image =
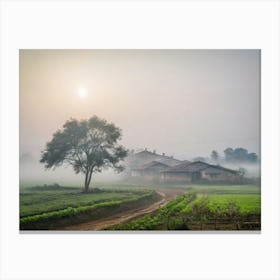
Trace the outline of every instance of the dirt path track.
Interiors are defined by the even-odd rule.
[[[68,226],[56,228],[56,230],[80,230],[78,231],[85,230],[83,231],[92,230],[102,230],[115,225],[137,218],[155,211],[166,204],[171,200],[177,196],[183,193],[184,191],[176,189],[173,190],[161,188],[156,190],[162,198],[160,200],[144,208],[138,208],[113,215],[109,217],[101,219]]]

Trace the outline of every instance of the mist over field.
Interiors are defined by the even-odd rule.
[[[19,166],[20,168],[19,174],[20,180],[20,186],[22,187],[39,184],[39,185],[56,183],[82,187],[84,183],[84,174],[75,174],[71,166],[61,166],[54,169],[49,170],[45,169],[43,164],[39,163],[39,157],[31,157],[31,154],[29,160],[22,159],[25,157],[21,157]],[[123,179],[123,174],[118,174],[111,170],[105,170],[101,173],[98,173],[94,175],[92,183],[109,182],[115,182]]]
[[[146,149],[182,160],[191,160],[196,157],[209,158],[212,150],[217,150],[221,156],[227,147],[241,147],[260,156],[260,50],[20,50],[20,141],[19,146],[20,182],[34,182],[83,184],[84,177],[73,172],[72,167],[61,166],[53,170],[45,170],[43,164],[39,163],[41,153],[45,148],[46,143],[52,139],[52,135],[70,118],[87,119],[94,115],[112,122],[123,131],[121,144],[128,149],[139,150]],[[260,176],[260,164],[228,163],[222,162],[223,166],[234,169],[245,168],[248,176],[256,177]],[[93,176],[93,182],[121,180],[123,176],[108,170]]]
[[[63,166],[59,167],[54,170],[46,170],[43,165],[39,161],[39,156],[36,158],[31,156],[31,154],[26,154],[20,157],[20,183],[21,187],[28,186],[36,184],[50,184],[55,183],[71,185],[76,186],[82,186],[84,182],[84,174],[75,174],[71,166]],[[223,161],[218,163],[223,166],[230,169],[237,170],[241,168],[245,168],[246,172],[246,177],[251,178],[261,177],[261,167],[259,162],[254,164],[241,162],[227,163]],[[98,173],[94,175],[92,183],[109,183],[113,182],[126,181],[126,173],[117,173],[111,170],[103,170],[102,173]],[[210,158],[206,158],[210,163],[217,164],[216,162],[212,163]],[[126,160],[123,164],[128,168]],[[188,160],[192,160],[192,158],[188,158]]]

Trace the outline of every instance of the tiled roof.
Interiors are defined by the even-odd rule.
[[[154,152],[151,152],[146,150],[131,155],[126,159],[129,165],[132,167],[136,168],[148,163],[154,161],[160,162],[169,166],[174,166],[180,164],[182,161],[172,158],[174,157],[167,156],[163,154],[161,155]]]
[[[197,162],[185,162],[176,166],[170,168],[162,172],[171,173],[190,173],[199,172],[203,170],[209,170],[209,173],[214,172],[218,171],[216,170],[220,170],[227,171],[233,173],[237,173],[237,171],[236,171],[219,166],[211,165],[201,161],[197,161]]]
[[[164,172],[170,172],[174,173],[179,172],[193,172],[200,171],[205,168],[208,167],[208,164],[201,162],[193,162],[195,163],[189,162],[185,162],[183,163],[170,168]]]
[[[181,163],[181,161],[176,159],[166,157],[163,157],[156,159],[156,161],[167,165],[168,166],[175,166]]]
[[[156,166],[163,168],[166,168],[166,170],[169,166],[163,163],[157,161],[153,161],[136,168],[133,169],[136,170],[144,170],[149,169]]]

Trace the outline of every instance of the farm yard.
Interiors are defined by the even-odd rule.
[[[156,185],[145,186],[121,184],[117,185],[104,184],[98,185],[88,193],[84,193],[81,188],[50,185],[22,188],[20,194],[20,230],[42,230],[46,229],[67,230],[173,230],[260,230],[261,197],[260,192],[260,186],[252,185],[167,185],[160,186]]]

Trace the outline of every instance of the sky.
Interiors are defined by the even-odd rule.
[[[20,70],[20,154],[29,153],[37,160],[44,149],[46,142],[51,140],[53,133],[61,127],[69,118],[86,119],[96,115],[113,123],[122,129],[122,144],[129,149],[142,149],[146,148],[182,159],[190,159],[196,156],[209,156],[213,148],[222,155],[226,147],[243,147],[260,155],[260,50],[19,50]]]

